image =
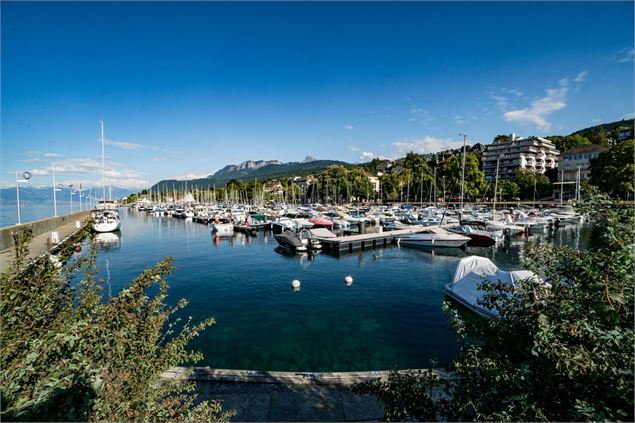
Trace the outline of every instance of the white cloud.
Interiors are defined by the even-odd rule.
[[[574,82],[576,82],[580,83],[585,81],[588,74],[588,71],[584,70],[585,71],[581,71],[574,79]]]
[[[56,158],[63,157],[63,155],[62,154],[54,153],[44,153],[44,157],[51,158]]]
[[[494,100],[500,109],[504,111],[506,110],[509,104],[508,98],[504,96],[498,95],[490,92],[489,97],[493,100]]]
[[[635,61],[635,48],[627,47],[617,52],[617,54],[614,58],[617,63],[626,63]]]
[[[513,89],[503,88],[502,91],[506,93],[512,94],[518,97],[523,97],[524,95],[525,94],[521,91],[517,89]]]
[[[119,148],[127,150],[136,150],[140,149],[145,148],[145,146],[141,144],[132,143],[119,141],[109,140],[105,140],[105,143],[116,148]]]
[[[360,158],[366,160],[371,160],[375,157],[373,153],[371,152],[362,152],[362,156],[361,154]]]
[[[429,123],[434,120],[430,115],[429,111],[422,108],[412,106],[409,111],[410,115],[407,122],[417,122],[427,127]]]
[[[58,182],[68,183],[77,183],[81,182],[88,187],[92,185],[101,186],[102,165],[100,161],[88,158],[74,158],[61,160],[55,162],[55,173],[59,177]],[[141,173],[131,169],[122,169],[120,164],[110,162],[106,162],[106,169],[103,173],[107,184],[122,187],[139,187],[147,185],[148,181],[141,179]],[[41,168],[36,168],[29,170],[35,176],[45,176],[52,175],[52,165]]]
[[[350,145],[349,144],[348,149],[353,152],[357,152],[361,150],[359,148],[352,145]]]
[[[350,125],[345,125],[344,128],[349,130],[353,130],[354,128],[354,126]]]
[[[589,122],[594,123],[600,123],[602,120],[602,118],[594,118]]]
[[[441,151],[463,147],[463,141],[457,141],[449,139],[438,138],[427,136],[424,138],[413,140],[405,140],[391,144],[398,154],[398,155],[402,156],[410,152],[421,154],[435,153]]]
[[[630,120],[635,119],[635,113],[632,112],[627,114],[622,117],[622,120]]]
[[[551,88],[546,90],[546,95],[539,99],[533,101],[530,106],[522,109],[513,110],[505,112],[503,116],[508,122],[529,123],[533,123],[540,129],[548,132],[551,128],[551,123],[547,121],[546,117],[555,111],[560,110],[566,107],[566,96],[569,89],[569,82],[567,78],[563,78],[559,82],[558,88]]]
[[[166,178],[169,179],[183,180],[200,179],[205,178],[211,174],[209,173],[201,174],[187,173],[189,174],[175,176],[171,178]]]

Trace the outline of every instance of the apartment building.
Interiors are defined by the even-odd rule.
[[[517,169],[526,169],[540,173],[544,173],[549,169],[553,169],[557,167],[559,153],[552,142],[542,137],[532,136],[524,138],[511,134],[506,140],[502,140],[486,146],[482,158],[482,168],[485,174],[486,180],[494,180],[496,175],[497,161],[498,163],[498,175],[499,179],[509,179],[513,177]]]

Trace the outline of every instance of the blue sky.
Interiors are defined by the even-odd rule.
[[[595,124],[633,116],[633,2],[575,2],[553,3],[488,2],[321,3],[113,2],[1,2],[2,17],[1,186],[14,185],[14,171],[33,171],[33,185],[51,185],[51,161],[56,160],[57,179],[64,183],[100,184],[99,119],[105,120],[108,182],[123,187],[145,187],[163,178],[207,175],[226,165],[252,159],[302,160],[308,154],[319,158],[361,162],[373,157],[401,157],[408,151],[429,152],[462,145],[461,133],[468,134],[468,142],[490,143],[496,134],[548,135],[569,133]]]

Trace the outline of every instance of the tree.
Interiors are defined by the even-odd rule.
[[[518,187],[518,196],[523,200],[540,199],[550,195],[552,192],[552,183],[546,175],[535,172],[525,169],[518,169],[515,174],[512,180]]]
[[[552,136],[547,138],[553,142],[556,147],[561,153],[573,148],[584,145],[588,145],[592,144],[590,140],[586,137],[582,136],[579,134],[574,134],[563,137],[559,136]]]
[[[189,319],[183,322],[173,318],[174,314],[185,307],[187,303],[184,299],[171,308],[165,304],[168,287],[166,279],[172,268],[169,258],[144,271],[116,296],[103,296],[103,281],[97,280],[95,264],[96,244],[92,244],[90,255],[70,260],[76,244],[90,232],[87,224],[52,260],[44,256],[29,264],[25,259],[31,234],[23,230],[18,236],[16,261],[0,277],[1,338],[2,342],[0,378],[2,393],[2,416],[3,420],[62,421],[189,421],[226,420],[232,414],[222,413],[219,402],[204,401],[196,405],[197,397],[191,394],[194,385],[160,380],[160,375],[169,367],[202,359],[202,354],[186,350],[189,341],[214,322],[211,318],[194,325]]]
[[[475,199],[480,197],[483,193],[487,185],[485,181],[484,174],[479,168],[480,161],[478,155],[474,153],[467,153],[465,164],[465,180],[464,197],[467,199]],[[457,195],[460,193],[462,172],[462,156],[452,155],[444,158],[440,164],[440,172],[439,177],[445,177],[447,186],[450,191],[450,195]]]
[[[498,183],[498,189],[500,197],[508,200],[518,196],[520,192],[519,187],[514,181],[510,180],[500,180]]]
[[[596,158],[590,160],[591,176],[591,184],[595,185],[602,191],[611,195],[619,196],[627,199],[634,191],[633,180],[633,176],[635,172],[634,155],[635,142],[632,140],[628,140],[611,147],[608,151],[600,153]]]
[[[443,381],[450,398],[430,402],[434,379],[430,374],[412,374],[403,384],[391,374],[389,383],[376,383],[373,390],[381,396],[400,400],[385,403],[387,416],[398,414],[401,421],[433,415],[452,421],[632,421],[634,417],[634,297],[633,272],[635,265],[635,246],[632,241],[635,224],[635,212],[632,207],[612,202],[605,196],[592,194],[581,208],[595,222],[593,243],[588,250],[580,251],[547,243],[530,246],[525,252],[524,267],[544,276],[550,285],[527,280],[520,281],[516,287],[496,282],[484,283],[481,288],[489,291],[482,304],[496,309],[501,317],[493,319],[465,318],[452,303],[444,306],[459,337],[460,351],[450,367],[451,376]]]
[[[493,140],[494,143],[499,143],[506,142],[510,139],[509,135],[497,135]]]

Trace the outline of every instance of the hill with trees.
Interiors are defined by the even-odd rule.
[[[323,172],[328,166],[337,165],[348,167],[353,166],[345,162],[333,160],[306,160],[302,162],[293,162],[283,163],[276,161],[272,161],[262,166],[243,166],[246,162],[240,165],[228,165],[214,174],[204,178],[189,180],[187,182],[188,187],[194,189],[206,189],[214,186],[223,187],[229,182],[233,180],[244,182],[251,181],[256,179],[262,182],[268,179],[289,177],[294,176],[303,176]],[[185,181],[173,179],[159,181],[150,188],[153,190],[170,191],[175,187],[178,191],[184,185]]]

